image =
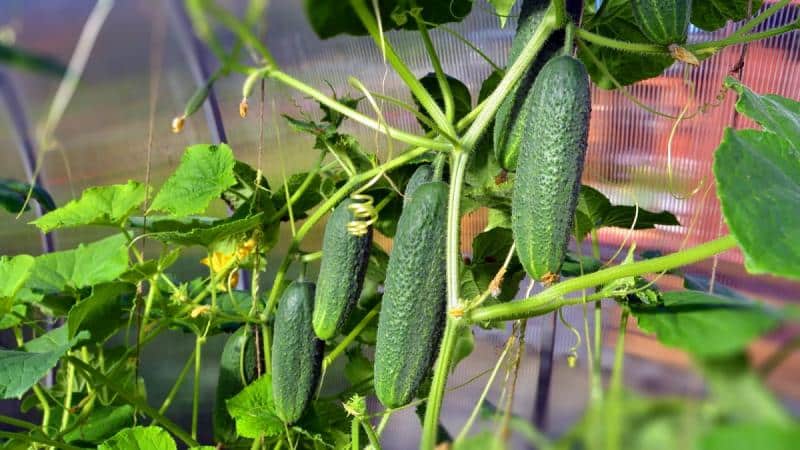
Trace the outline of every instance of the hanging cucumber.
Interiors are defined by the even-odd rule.
[[[563,29],[553,33],[548,39],[524,75],[501,104],[496,114],[494,129],[494,147],[495,155],[501,167],[507,170],[515,170],[523,133],[522,128],[514,125],[525,122],[528,112],[521,108],[539,72],[546,62],[561,51],[565,40],[565,35]],[[511,66],[516,60],[543,20],[551,0],[523,0],[517,28],[509,54],[507,66]]]
[[[688,27],[690,22],[692,4],[691,0],[631,0],[634,19],[645,37],[654,43],[666,45],[675,44],[684,44],[687,38]]]
[[[229,443],[236,440],[235,423],[228,413],[225,402],[237,394],[248,384],[256,378],[256,366],[257,362],[256,349],[253,332],[246,336],[247,325],[243,325],[227,338],[220,359],[220,365],[212,418],[212,429],[215,442]]]
[[[404,192],[403,205],[404,207],[410,203],[414,193],[420,186],[433,180],[434,172],[433,165],[425,164],[418,167],[412,175],[407,184]]]
[[[272,350],[272,383],[275,412],[287,424],[295,423],[301,416],[315,393],[319,379],[324,349],[324,342],[316,337],[312,325],[312,315],[314,299],[314,283],[294,281],[285,289],[279,301],[274,323]]]
[[[578,197],[587,144],[590,114],[590,86],[587,71],[579,60],[567,55],[554,58],[543,67],[523,107],[527,114],[512,199],[512,228],[518,255],[527,273],[535,280],[553,281],[557,276],[564,259]]]
[[[360,296],[372,241],[372,227],[369,227],[367,233],[361,236],[354,236],[348,230],[348,223],[355,219],[348,206],[353,202],[347,198],[335,208],[326,225],[323,240],[323,255],[317,285],[313,315],[313,327],[316,334],[320,339],[329,340],[338,334],[353,306]]]
[[[442,182],[429,182],[417,188],[410,203],[404,208],[398,223],[396,234],[388,265],[382,307],[379,318],[378,331],[375,353],[375,368],[374,381],[377,397],[384,406],[394,408],[408,404],[414,397],[421,382],[429,370],[436,356],[445,319],[446,297],[445,250],[446,238],[446,218],[448,195],[448,185]]]

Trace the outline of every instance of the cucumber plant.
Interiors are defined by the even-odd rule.
[[[633,241],[620,264],[601,258],[597,231],[603,228],[640,229],[679,225],[676,215],[612,203],[600,190],[580,184],[588,142],[592,85],[616,89],[663,73],[671,64],[699,63],[726,48],[797,30],[798,22],[751,32],[790,3],[782,0],[755,15],[761,2],[733,2],[728,8],[707,0],[657,2],[617,0],[601,2],[524,0],[507,67],[502,68],[447,24],[460,21],[476,7],[472,1],[307,0],[302,4],[310,24],[321,40],[344,34],[369,36],[409,90],[414,102],[375,94],[359,80],[351,79],[354,96],[329,95],[283,70],[256,31],[269,2],[253,0],[242,19],[213,0],[185,1],[196,31],[218,59],[221,67],[190,99],[172,125],[176,133],[191,119],[218,80],[236,74],[245,77],[238,114],[246,118],[256,86],[282,86],[318,103],[321,113],[284,117],[295,131],[314,135],[314,164],[281,180],[268,180],[260,167],[237,160],[231,146],[198,143],[187,148],[177,168],[158,190],[138,181],[90,188],[59,208],[39,186],[34,197],[49,211],[31,223],[43,233],[78,227],[104,227],[107,237],[49,254],[0,256],[0,329],[12,331],[15,347],[0,349],[0,393],[3,399],[19,398],[37,422],[0,414],[2,448],[177,448],[210,448],[381,449],[392,415],[414,406],[421,422],[420,449],[510,448],[514,433],[539,448],[631,449],[658,448],[726,449],[732,441],[747,448],[781,449],[796,446],[800,424],[764,385],[764,379],[798,344],[794,338],[756,371],[747,360],[747,345],[770,331],[797,320],[797,313],[749,300],[718,283],[686,273],[682,268],[738,247],[749,272],[800,280],[800,220],[796,213],[800,179],[800,102],[754,92],[732,77],[720,89],[738,97],[735,110],[756,122],[758,129],[726,130],[712,162],[717,192],[729,235],[658,257],[637,250]],[[549,437],[512,411],[519,367],[527,319],[594,303],[596,325],[608,314],[620,315],[612,371],[607,381],[602,370],[602,334],[585,327],[589,386],[586,414],[561,436]],[[623,371],[626,332],[632,316],[638,328],[667,345],[687,352],[709,386],[708,398],[650,398],[625,387]],[[440,420],[449,376],[475,347],[474,329],[506,329],[507,338],[493,367],[471,382],[486,384],[459,430]],[[193,334],[196,344],[164,399],[148,395],[138,367],[142,349],[176,333]],[[477,103],[464,84],[445,72],[431,35],[440,31],[455,34],[491,66]],[[383,33],[393,30],[417,34],[430,59],[430,74],[418,78]],[[211,434],[200,427],[200,368],[209,357],[220,360]],[[340,129],[345,120],[409,147],[384,155]],[[460,224],[465,213],[488,209],[489,227],[474,238],[469,259],[462,253]],[[737,32],[718,40],[686,43],[688,21],[709,32],[742,18],[747,20]],[[170,409],[186,378],[192,378],[192,414],[187,429],[173,420]],[[420,123],[418,131],[397,128],[381,110],[386,103],[408,110]],[[0,203],[14,214],[28,206],[17,183]],[[207,275],[189,280],[174,269],[177,261],[206,269]],[[220,356],[210,353],[208,339],[230,334]],[[661,292],[663,276],[682,278],[683,289]],[[491,1],[504,24],[515,2]],[[206,215],[220,200],[233,211],[227,218]],[[486,399],[491,387],[500,383],[505,394],[496,406]],[[523,277],[544,288],[517,296]],[[236,40],[229,50],[213,31],[219,26]],[[374,232],[394,240],[388,252],[371,238]],[[201,247],[205,256],[200,262],[180,258]],[[375,395],[382,406],[370,411],[365,398]],[[277,246],[284,222],[293,233]],[[491,426],[472,433],[479,416]],[[324,233],[321,249],[307,237]],[[308,267],[321,265],[316,281]],[[54,370],[53,384],[39,382]],[[341,373],[347,384],[330,382]],[[267,272],[267,260],[281,260]]]

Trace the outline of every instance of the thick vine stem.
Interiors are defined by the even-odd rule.
[[[428,398],[421,439],[420,450],[431,450],[435,448],[438,423],[448,374],[450,367],[457,338],[458,327],[463,326],[460,319],[448,316],[443,338],[436,364],[433,378]]]
[[[623,264],[571,279],[556,284],[533,296],[523,300],[479,308],[467,313],[465,318],[472,323],[501,320],[511,320],[532,317],[549,313],[561,307],[583,303],[583,297],[565,298],[566,294],[601,285],[622,278],[660,272],[697,262],[735,247],[737,243],[733,236],[729,235],[673,254],[628,264]]]

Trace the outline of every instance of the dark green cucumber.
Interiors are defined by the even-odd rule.
[[[523,107],[527,113],[512,199],[512,229],[519,258],[527,273],[535,280],[550,280],[558,274],[564,259],[578,197],[587,145],[590,114],[590,86],[587,71],[580,61],[570,56],[559,56],[548,62],[542,69]]]
[[[354,236],[349,233],[347,226],[354,218],[348,207],[353,201],[346,199],[335,208],[326,225],[323,241],[323,255],[317,285],[313,315],[313,327],[316,334],[320,339],[329,340],[338,334],[347,317],[360,295],[367,266],[372,237],[372,227],[364,236]]]
[[[426,164],[418,167],[412,175],[407,184],[404,192],[403,205],[404,207],[410,203],[414,193],[418,187],[433,180],[434,174],[434,169],[432,165]]]
[[[295,423],[302,415],[316,391],[323,358],[324,342],[316,337],[312,324],[312,315],[314,299],[314,283],[296,281],[290,284],[283,293],[279,301],[274,323],[272,350],[272,383],[275,412],[287,424]]]
[[[389,260],[379,321],[375,354],[375,368],[374,381],[377,397],[384,406],[394,408],[408,404],[414,397],[423,379],[428,372],[436,356],[445,319],[446,297],[445,251],[448,185],[441,182],[429,182],[417,188],[410,203],[404,208],[398,223],[397,230]]]
[[[645,37],[656,44],[668,45],[685,43],[691,16],[691,0],[631,0],[634,19]]]
[[[494,129],[494,147],[495,155],[501,167],[507,170],[515,170],[523,132],[512,125],[525,120],[526,111],[521,108],[539,72],[546,62],[561,51],[565,41],[565,35],[563,31],[556,31],[548,39],[524,75],[501,104],[496,114]],[[511,66],[516,60],[545,17],[550,1],[546,0],[524,0],[522,4],[516,33],[509,54],[507,66]]]
[[[236,440],[235,423],[228,413],[225,402],[237,394],[248,384],[256,378],[256,349],[253,332],[246,336],[247,326],[245,324],[228,337],[220,357],[220,365],[212,418],[212,429],[215,442],[229,443]],[[244,346],[244,353],[241,351]]]

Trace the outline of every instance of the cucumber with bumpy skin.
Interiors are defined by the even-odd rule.
[[[543,67],[523,108],[528,112],[512,198],[512,229],[519,258],[527,273],[535,280],[549,282],[557,277],[565,256],[577,202],[587,145],[590,113],[590,86],[587,71],[579,60],[567,55],[554,58]]]
[[[520,80],[501,104],[496,114],[494,129],[494,149],[496,158],[502,168],[515,171],[523,132],[519,127],[513,127],[515,123],[525,122],[527,113],[522,107],[525,99],[528,95],[538,74],[545,63],[560,52],[565,42],[565,34],[563,30],[557,30],[549,37],[528,69]],[[509,54],[507,66],[511,66],[516,60],[545,17],[550,1],[546,0],[525,0],[522,4],[516,33]]]
[[[248,325],[243,325],[227,338],[220,359],[220,364],[212,420],[212,429],[215,442],[229,443],[236,440],[235,423],[227,411],[225,401],[236,395],[248,384],[256,378],[256,366],[257,362],[256,347],[254,341],[256,337],[252,334],[246,335]]]
[[[338,334],[353,306],[360,296],[372,241],[372,226],[363,236],[355,236],[350,233],[347,226],[354,218],[349,206],[353,202],[347,198],[335,208],[326,225],[323,240],[323,253],[317,285],[313,315],[313,327],[316,334],[320,339],[329,340]]]
[[[675,44],[683,44],[687,38],[688,27],[690,22],[692,0],[631,0],[634,19],[645,37],[654,43],[666,45]]]
[[[289,284],[281,296],[275,316],[272,349],[272,384],[275,412],[286,424],[292,424],[299,420],[314,394],[318,384],[323,357],[324,342],[316,337],[312,325],[312,314],[314,298],[314,286],[311,282],[296,282]]]
[[[448,185],[442,182],[429,182],[418,187],[400,217],[388,265],[376,344],[374,384],[377,397],[384,406],[394,408],[408,404],[413,398],[436,357],[445,319],[446,299],[445,251],[446,235],[446,217],[448,197]]]
[[[432,181],[434,176],[434,170],[433,165],[425,164],[418,167],[412,175],[406,186],[403,197],[403,205],[404,207],[409,204],[417,188],[424,184]]]

